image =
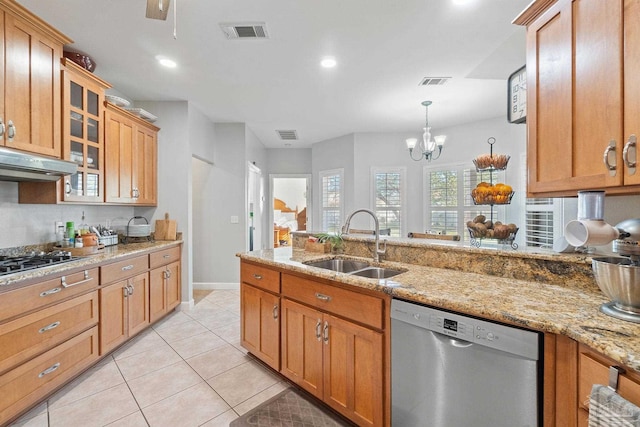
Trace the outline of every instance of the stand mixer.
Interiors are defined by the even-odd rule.
[[[612,241],[612,251],[622,256],[619,257],[598,257],[592,259],[592,266],[597,284],[603,293],[613,301],[601,305],[600,311],[615,318],[640,324],[640,219],[628,219],[618,223],[615,227],[618,232],[618,237]]]

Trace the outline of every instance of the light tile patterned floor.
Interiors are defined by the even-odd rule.
[[[42,427],[90,427],[95,426],[130,427],[147,426],[156,427],[227,426],[234,419],[285,389],[288,385],[252,359],[240,345],[239,290],[216,290],[212,291],[195,291],[194,296],[196,303],[193,310],[174,312],[101,361],[85,373],[18,420],[11,426]]]

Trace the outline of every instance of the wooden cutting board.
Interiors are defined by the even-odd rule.
[[[156,220],[154,236],[155,240],[176,240],[177,232],[177,224],[176,220],[169,219],[169,213],[165,213],[165,220]]]

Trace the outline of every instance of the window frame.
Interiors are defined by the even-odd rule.
[[[400,175],[400,202],[399,206],[400,214],[400,220],[399,235],[397,236],[391,235],[395,237],[402,237],[406,235],[407,231],[407,201],[406,197],[407,177],[407,168],[404,166],[386,167],[372,166],[370,170],[370,195],[371,199],[370,204],[372,212],[377,216],[378,210],[376,204],[377,196],[376,175],[380,173],[390,174],[394,174],[396,173]]]
[[[321,231],[340,233],[341,231],[341,226],[344,221],[344,168],[338,168],[327,170],[319,171],[318,178],[318,183],[319,192],[318,196],[319,220]],[[330,177],[332,176],[338,176],[340,180],[339,198],[338,217],[338,221],[337,230],[329,229],[325,225],[325,211],[330,210],[324,203],[325,188],[323,184],[324,177]],[[331,210],[335,210],[335,208],[331,208]]]

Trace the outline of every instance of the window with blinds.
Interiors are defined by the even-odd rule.
[[[526,201],[526,213],[525,217],[526,223],[526,227],[525,238],[527,247],[537,247],[552,248],[554,240],[554,221],[556,217],[554,214],[557,209],[554,199],[550,198],[528,198]]]
[[[372,171],[373,176],[374,200],[374,211],[379,221],[380,229],[391,229],[391,236],[401,236],[403,233],[404,197],[404,185],[406,173],[404,169],[400,168],[388,169],[382,169],[374,168]]]
[[[321,211],[322,231],[333,233],[341,233],[343,201],[343,169],[336,170],[324,171],[320,172],[320,201]]]

